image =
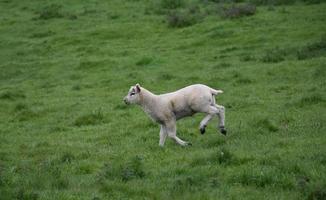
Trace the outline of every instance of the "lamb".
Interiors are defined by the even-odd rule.
[[[224,92],[221,90],[216,90],[202,84],[191,85],[174,92],[158,95],[154,94],[137,84],[131,87],[127,95],[123,99],[126,104],[133,104],[140,105],[144,111],[148,114],[150,118],[160,124],[160,136],[159,145],[163,147],[167,136],[173,139],[178,144],[183,146],[190,145],[190,143],[182,140],[176,136],[176,121],[187,116],[191,116],[196,113],[206,113],[206,115],[200,123],[199,131],[204,134],[208,122],[216,115],[219,117],[219,126],[220,132],[224,135],[226,135],[225,122],[225,106],[217,105],[215,100],[215,96]]]

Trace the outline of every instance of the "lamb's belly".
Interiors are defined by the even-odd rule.
[[[177,120],[183,118],[183,117],[192,116],[195,112],[189,108],[190,109],[186,109],[175,111],[174,113],[176,117]]]

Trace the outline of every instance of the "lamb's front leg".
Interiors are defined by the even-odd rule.
[[[167,128],[163,125],[161,125],[160,133],[160,137],[159,146],[163,147],[166,139],[167,134],[166,129]]]
[[[174,140],[175,140],[175,142],[182,146],[185,146],[191,144],[182,140],[176,136],[176,121],[174,120],[170,120],[172,121],[167,122],[165,128],[166,126],[166,131],[168,136]]]

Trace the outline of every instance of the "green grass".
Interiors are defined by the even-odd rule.
[[[272,6],[258,6],[255,15],[231,19],[222,18],[218,13],[218,6],[213,2],[204,3],[179,1],[173,7],[179,12],[191,12],[189,5],[198,5],[200,20],[181,28],[172,28],[167,21],[170,7],[163,2],[141,0],[113,1],[32,1],[0,0],[0,199],[325,199],[326,193],[326,108],[326,56],[325,52],[326,20],[326,3],[314,4],[299,2],[290,5]],[[225,137],[218,133],[216,118],[209,125],[204,136],[199,133],[198,126],[204,115],[200,114],[178,121],[178,135],[183,139],[191,142],[194,146],[183,148],[168,139],[164,148],[159,148],[159,126],[150,121],[138,106],[125,106],[122,100],[131,86],[137,83],[156,93],[170,92],[195,83],[202,83],[225,92],[217,98],[218,103],[226,107],[226,124],[229,134]]]

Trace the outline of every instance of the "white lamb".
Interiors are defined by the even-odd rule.
[[[197,84],[186,87],[174,92],[165,94],[157,95],[154,94],[137,84],[131,87],[126,97],[123,99],[126,104],[135,104],[140,105],[147,114],[155,121],[161,124],[159,145],[163,147],[165,142],[166,136],[168,136],[175,140],[179,144],[183,146],[191,144],[182,140],[176,136],[176,121],[184,117],[192,115],[196,113],[205,113],[207,114],[201,122],[200,125],[200,131],[203,135],[208,122],[216,115],[219,117],[219,127],[222,134],[226,135],[226,130],[224,127],[225,113],[225,109],[222,105],[217,105],[215,99],[216,95],[224,92],[221,90],[216,90],[202,84]]]

